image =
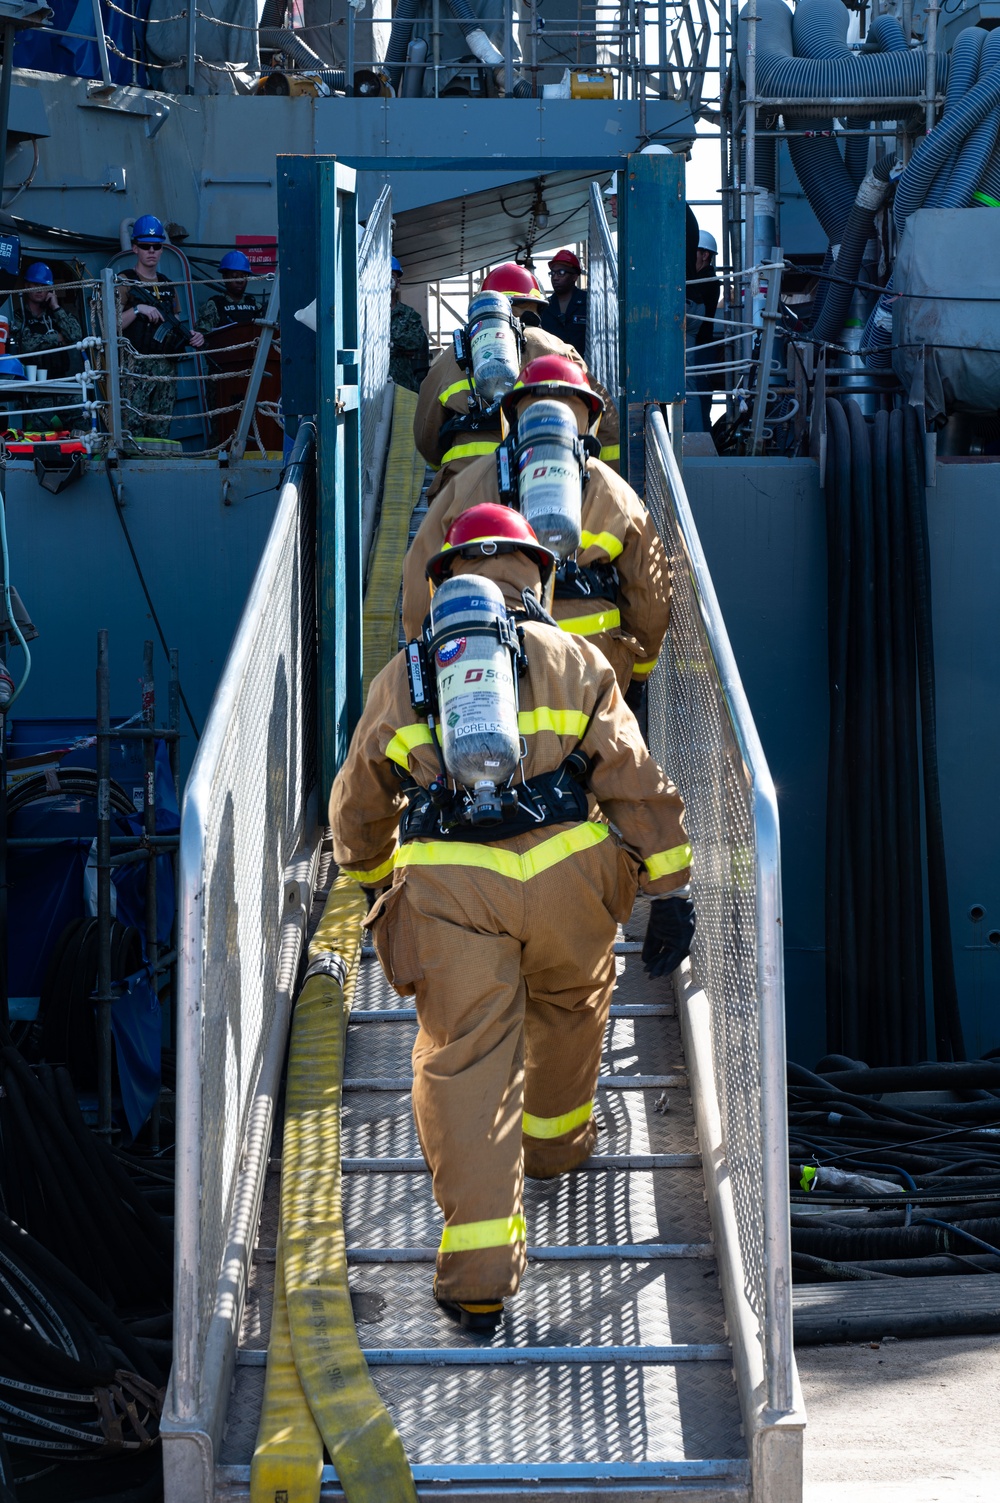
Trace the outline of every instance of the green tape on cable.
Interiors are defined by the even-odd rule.
[[[801,1170],[800,1187],[803,1191],[808,1192],[812,1190],[817,1173],[817,1167],[809,1165],[803,1165]]]
[[[990,207],[1000,207],[1000,200],[990,196],[980,191],[976,191],[973,195],[973,202]]]
[[[341,875],[335,884],[309,954],[319,947],[337,952],[347,964],[347,981],[342,989],[334,975],[318,974],[307,980],[295,1005],[289,1058],[282,1157],[281,1244],[291,1342],[300,1383],[349,1503],[417,1503],[414,1481],[399,1434],[372,1382],[357,1337],[349,1290],[341,1192],[341,1103],[346,1025],[355,981],[365,903],[358,885]]]

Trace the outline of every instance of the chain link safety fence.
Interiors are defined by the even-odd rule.
[[[180,931],[177,1173],[174,1382],[175,1414],[197,1414],[206,1339],[234,1208],[248,1114],[275,1019],[284,875],[307,832],[307,809],[316,784],[316,716],[314,575],[315,523],[314,428],[301,426],[270,533],[198,749],[184,798],[180,842]]]
[[[588,249],[588,321],[586,347],[590,373],[618,400],[619,396],[619,322],[617,249],[605,213],[602,191],[597,184],[591,184]]]
[[[792,1406],[792,1347],[779,841],[774,789],[746,700],[662,415],[654,409],[646,428],[646,501],[666,547],[672,574],[671,622],[667,642],[647,687],[650,750],[676,781],[685,799],[689,835],[694,850],[693,895],[698,921],[691,962],[695,981],[708,999],[713,1045],[714,1085],[720,1109],[726,1163],[734,1201],[745,1294],[761,1332],[770,1406],[787,1412]]]
[[[392,232],[391,191],[387,186],[382,191],[367,221],[358,254],[358,317],[360,366],[362,525],[367,544],[373,529],[387,441],[385,430],[388,419],[386,390],[389,378],[391,297],[390,275]]]

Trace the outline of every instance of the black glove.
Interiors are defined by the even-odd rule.
[[[365,896],[367,904],[367,912],[370,913],[374,905],[378,900],[383,890],[362,886],[362,891]]]
[[[642,958],[645,970],[652,976],[670,975],[689,954],[695,930],[696,920],[694,906],[689,898],[670,895],[652,900],[646,935],[643,943]]]
[[[544,607],[530,588],[526,586],[522,593],[522,598],[525,615],[529,620],[554,627],[558,627],[557,621]]]

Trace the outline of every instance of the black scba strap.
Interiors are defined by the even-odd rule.
[[[471,819],[472,799],[465,790],[442,787],[438,781],[429,788],[420,787],[408,774],[401,774],[408,804],[400,823],[400,844],[421,838],[447,839],[480,843],[485,840],[504,839],[556,824],[581,823],[589,817],[588,782],[593,763],[578,745],[556,769],[505,791],[500,799],[501,819],[490,825],[474,824]]]
[[[481,406],[471,410],[465,414],[452,414],[442,425],[439,431],[439,441],[443,453],[457,437],[466,436],[486,435],[491,438],[500,434],[501,430],[499,402],[490,407]]]
[[[556,571],[554,593],[556,599],[599,599],[617,603],[619,591],[619,579],[617,571],[610,562],[583,566],[570,559],[560,564]]]

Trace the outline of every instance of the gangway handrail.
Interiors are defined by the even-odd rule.
[[[315,428],[302,424],[281,487],[275,516],[200,740],[184,796],[180,831],[174,1352],[163,1427],[164,1440],[188,1439],[203,1456],[208,1436],[218,1443],[263,1178],[298,953],[297,934],[308,914],[316,817],[315,548]],[[202,1497],[181,1451],[170,1451],[180,1469],[168,1497]]]
[[[669,770],[681,778],[685,737],[693,748],[689,787],[681,786],[688,805],[694,851],[693,898],[698,910],[700,887],[704,894],[704,919],[709,919],[712,901],[711,885],[721,870],[724,895],[738,913],[731,921],[738,928],[743,913],[752,913],[755,964],[753,995],[742,999],[730,971],[714,996],[716,974],[695,948],[692,960],[693,982],[707,991],[722,1142],[738,1246],[727,1251],[741,1260],[736,1287],[743,1291],[757,1321],[767,1405],[773,1416],[791,1416],[798,1406],[792,1332],[790,1227],[785,1072],[783,950],[779,826],[775,789],[748,702],[664,418],[658,409],[651,407],[646,427],[646,498],[672,558],[675,617],[685,618],[670,631],[689,638],[664,650],[650,687],[650,734],[654,752],[662,755]],[[703,850],[699,867],[699,802],[720,804],[727,837],[740,820],[730,807],[741,795],[746,799],[753,847],[753,870],[738,836],[722,849]],[[706,668],[718,700],[718,723],[714,726],[680,725],[672,738],[666,734],[671,694],[679,710],[686,678],[704,680]],[[744,1094],[759,1094],[759,1144],[731,1141],[738,1101],[729,1111],[727,1086]],[[729,1030],[745,1032],[740,1044],[757,1069],[756,1080],[725,1081]],[[722,737],[728,727],[736,751],[723,768],[708,767],[705,747],[715,730]],[[740,1203],[741,1187],[758,1170],[760,1174],[760,1224],[755,1226]],[[719,789],[717,785],[734,767],[743,789]],[[696,634],[709,657],[706,663],[691,639]],[[696,683],[688,692],[694,701],[702,691]],[[721,938],[715,933],[701,936],[701,944]]]

